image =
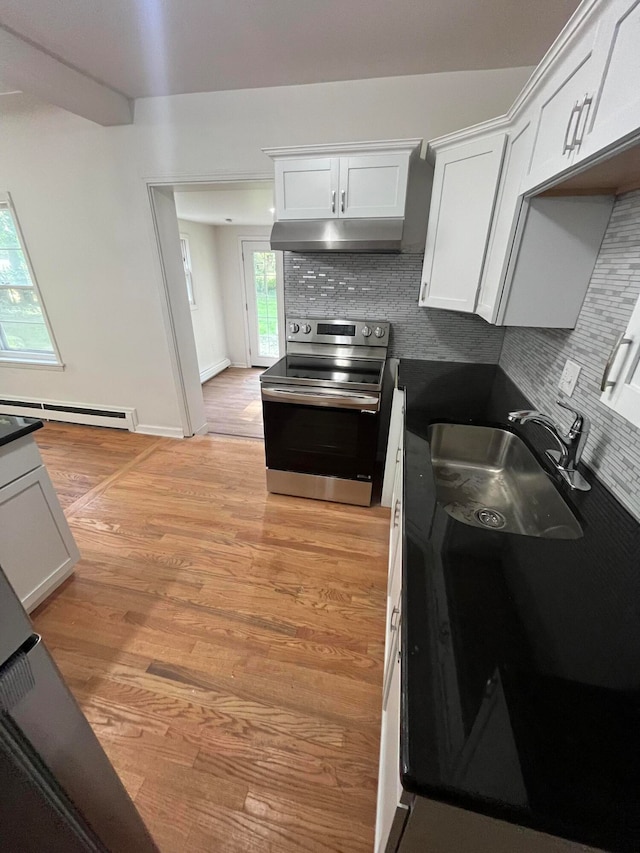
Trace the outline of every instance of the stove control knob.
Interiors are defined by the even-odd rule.
[[[302,329],[303,333],[308,334],[310,334],[312,329],[311,325],[307,323],[303,324]]]
[[[385,329],[379,326],[377,326],[374,331],[375,337],[380,338],[384,337],[385,333]]]
[[[369,337],[372,333],[372,331],[370,327],[366,325],[362,328],[361,332],[364,337]]]
[[[289,324],[289,329],[290,333],[294,334],[298,332],[300,328],[298,323],[293,322]]]

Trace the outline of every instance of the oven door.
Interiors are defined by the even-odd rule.
[[[262,392],[264,417],[266,460],[269,469],[344,479],[371,483],[374,474],[379,420],[378,414],[379,400],[376,395],[290,387],[263,387]]]

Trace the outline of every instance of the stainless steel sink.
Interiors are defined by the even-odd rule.
[[[504,429],[470,425],[437,423],[428,428],[438,500],[450,516],[466,524],[483,529],[553,539],[576,539],[583,535],[580,524],[534,456],[518,436]]]

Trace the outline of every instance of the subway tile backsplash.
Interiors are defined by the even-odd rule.
[[[640,190],[619,197],[615,205],[575,330],[550,330],[530,328],[509,328],[506,332],[500,364],[533,404],[568,426],[568,416],[555,404],[559,394],[557,387],[566,359],[571,358],[582,367],[575,391],[569,402],[592,418],[591,432],[583,458],[633,515],[640,520],[640,430],[601,403],[599,386],[606,361],[617,335],[625,329],[640,293]]]
[[[420,284],[423,255],[419,254],[309,253],[288,253],[284,254],[285,308],[287,316],[343,318],[369,318],[389,321],[393,325],[389,355],[408,358],[498,363],[504,334],[504,329],[492,327],[476,316],[434,309],[419,308],[417,303]]]

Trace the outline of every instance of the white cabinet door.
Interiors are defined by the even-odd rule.
[[[584,137],[590,109],[598,78],[593,56],[594,30],[593,26],[585,32],[572,50],[568,51],[559,68],[555,70],[541,92],[533,151],[527,175],[521,189],[527,191],[541,184],[570,166],[580,147],[580,142]]]
[[[533,129],[530,119],[526,119],[525,123],[513,129],[508,140],[499,191],[482,276],[476,312],[488,322],[495,323],[505,280],[508,262],[515,238],[518,219],[522,204],[520,186],[526,171],[531,149]]]
[[[580,156],[584,157],[602,150],[626,136],[640,130],[640,0],[609,0],[599,30],[594,51],[594,64],[602,69],[599,86],[591,112],[589,132],[584,141]]]
[[[386,703],[382,715],[381,738],[376,820],[375,843],[374,847],[375,853],[384,853],[389,835],[398,809],[407,810],[401,803],[403,791],[400,778],[400,710],[401,696],[400,673],[401,668],[398,645],[393,648]]]
[[[0,564],[26,610],[32,610],[68,575],[79,558],[77,547],[67,523],[48,475],[44,467],[39,467],[0,490]]]
[[[393,499],[398,465],[401,466],[404,426],[404,391],[396,388],[393,393],[388,440],[387,445],[381,502],[381,506],[393,507]]]
[[[325,219],[338,217],[338,197],[339,171],[340,158],[333,158],[306,158],[278,159],[275,163],[276,218],[280,220],[291,219]]]
[[[436,157],[434,180],[428,225],[419,304],[426,307],[434,307],[472,313],[475,308],[498,185],[506,138],[506,134],[495,134],[486,138],[439,152]]]
[[[366,156],[344,157],[340,158],[340,182],[339,215],[346,218],[395,218],[404,216],[409,162],[409,154],[381,154]]]

